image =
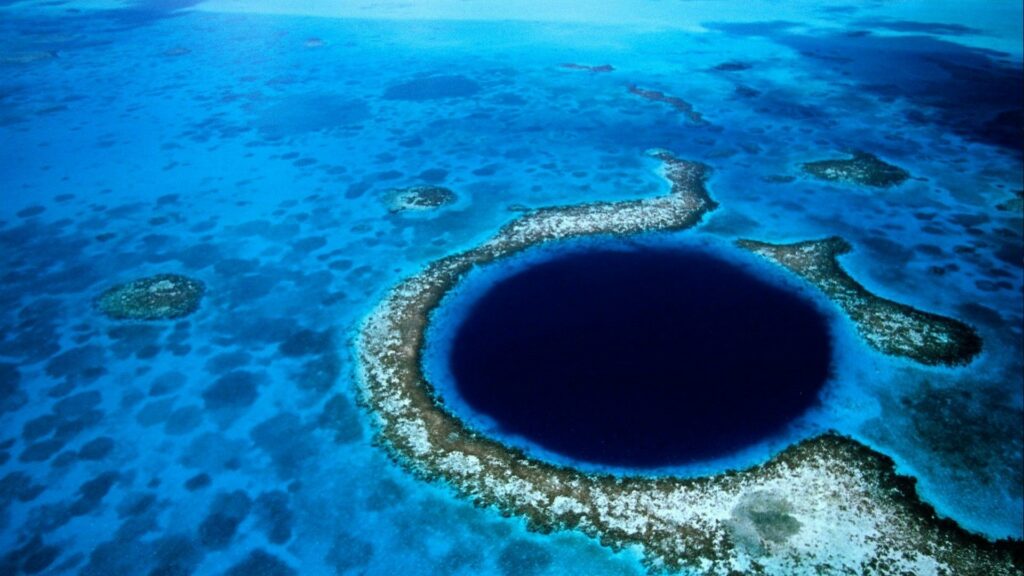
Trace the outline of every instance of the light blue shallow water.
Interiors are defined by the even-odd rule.
[[[892,456],[942,514],[991,537],[1022,536],[1022,227],[1020,207],[1006,206],[1023,187],[1018,118],[995,115],[1020,109],[1021,62],[1018,3],[977,2],[971,12],[924,2],[888,7],[825,6],[793,22],[792,9],[738,16],[728,4],[696,3],[688,27],[654,23],[565,22],[545,12],[544,21],[356,19],[261,13],[262,2],[243,14],[232,3],[142,0],[126,4],[0,2],[0,532],[0,573],[167,574],[641,574],[637,553],[613,553],[578,534],[531,535],[521,522],[459,500],[446,487],[416,482],[373,445],[368,415],[356,405],[351,341],[359,322],[389,288],[433,259],[477,244],[519,213],[508,209],[644,197],[668,191],[645,149],[660,147],[713,166],[710,193],[721,205],[698,229],[644,241],[701,244],[722,252],[736,236],[783,242],[841,234],[856,248],[842,263],[865,286],[882,296],[971,322],[985,339],[984,354],[966,369],[925,368],[868,350],[841,314],[835,319],[839,364],[818,408],[786,434],[736,457],[675,471],[690,474],[759,462],[794,439],[834,427]],[[92,299],[111,285],[163,271],[201,278],[208,290],[199,311],[181,322],[112,322],[95,311]],[[914,179],[885,191],[820,183],[800,174],[799,164],[865,149],[912,172]],[[454,205],[433,214],[390,214],[385,200],[392,188],[442,184],[460,196]],[[687,100],[707,123],[693,123],[669,106],[630,94],[630,84]],[[561,67],[564,63],[614,66],[605,74]],[[365,16],[394,16],[395,6],[368,7]],[[795,282],[760,263],[746,262],[783,282]],[[426,77],[429,98],[408,98]]]

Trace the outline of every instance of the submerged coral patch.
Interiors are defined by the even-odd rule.
[[[313,132],[328,132],[358,129],[371,114],[368,105],[363,101],[332,93],[313,93],[294,95],[283,98],[263,111],[254,123],[262,136],[269,140],[277,140]]]
[[[659,91],[641,88],[631,83],[628,87],[629,93],[651,101],[665,103],[681,113],[691,122],[699,125],[708,123],[700,113],[696,111],[691,103],[679,97],[670,95]]]
[[[909,172],[897,166],[885,162],[874,155],[866,152],[857,151],[848,159],[833,159],[804,163],[802,167],[803,171],[819,179],[829,181],[851,183],[873,187],[886,188],[901,184],[910,177]]]
[[[172,319],[186,316],[197,310],[206,287],[201,281],[177,274],[159,274],[115,286],[101,294],[96,304],[105,315],[117,319],[152,320]]]

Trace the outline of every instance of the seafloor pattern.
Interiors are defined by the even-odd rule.
[[[686,10],[619,0],[582,12],[572,3],[364,3],[213,0],[0,0],[0,574],[111,575],[457,574],[638,576],[659,565],[784,574],[895,571],[1007,570],[1007,539],[1022,535],[1022,327],[1021,8],[1020,3],[847,2],[701,2]],[[557,466],[526,448],[512,460],[504,444],[476,435],[428,439],[539,484],[536,494],[502,476],[470,475],[444,450],[420,458],[398,439],[380,404],[360,406],[360,354],[372,353],[363,329],[379,319],[381,339],[415,336],[466,254],[489,256],[466,277],[530,254],[537,242],[601,232],[644,235],[645,241],[707,245],[821,303],[834,317],[837,363],[818,406],[783,434],[731,460],[643,476]],[[982,347],[958,347],[935,363],[889,352],[863,328],[879,303],[944,327],[970,326]],[[107,290],[162,275],[189,279],[203,290],[170,319],[114,318],[99,304]],[[751,238],[782,259],[787,245],[836,236],[848,243],[832,295],[815,279],[734,246]],[[815,178],[805,164],[850,158],[852,150],[866,152],[909,175],[890,187]],[[417,394],[417,413],[436,415],[429,428],[460,427],[411,376],[392,392]],[[406,288],[430,289],[406,326],[387,326],[387,308]],[[415,204],[426,210],[394,209],[395,192],[446,189]],[[813,269],[838,271],[823,258]]]

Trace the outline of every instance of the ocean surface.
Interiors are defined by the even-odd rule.
[[[460,499],[444,485],[417,481],[375,444],[371,417],[358,401],[352,341],[361,321],[390,288],[436,258],[473,247],[528,208],[652,197],[669,189],[647,150],[660,147],[713,168],[707,190],[720,206],[693,230],[644,238],[653,245],[701,247],[812,299],[829,316],[835,365],[816,405],[783,430],[735,454],[656,472],[692,475],[759,463],[792,442],[834,428],[892,457],[939,513],[988,538],[1024,537],[1022,222],[1022,5],[1012,0],[869,2],[612,1],[582,8],[575,2],[296,3],[279,0],[0,1],[0,574],[170,575],[531,574],[639,575],[646,573],[635,550],[613,552],[579,533],[531,534],[522,521]],[[735,238],[787,242],[841,235],[855,248],[840,261],[850,274],[876,295],[969,322],[984,339],[983,353],[966,368],[930,368],[871,350],[836,306],[792,276],[732,249]],[[113,320],[95,302],[110,287],[163,272],[186,275],[206,285],[199,309],[184,318],[160,321]],[[439,310],[424,364],[455,411],[469,410],[444,374],[450,338],[478,295],[510,272],[494,264],[476,272]],[[800,171],[804,162],[840,158],[864,150],[908,171],[912,178],[890,189],[824,182]],[[426,185],[450,188],[456,201],[434,210],[394,211],[394,190]],[[511,259],[515,267],[552,257],[542,247]],[[528,452],[565,464],[582,464],[526,444]]]

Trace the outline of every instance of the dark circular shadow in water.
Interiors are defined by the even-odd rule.
[[[726,455],[778,432],[818,401],[818,392],[829,376],[832,354],[828,320],[813,303],[716,256],[700,251],[646,248],[627,251],[597,250],[576,252],[532,266],[496,283],[483,294],[457,329],[451,346],[450,367],[459,395],[473,409],[490,417],[506,432],[522,436],[548,450],[583,462],[640,468],[674,465]]]

